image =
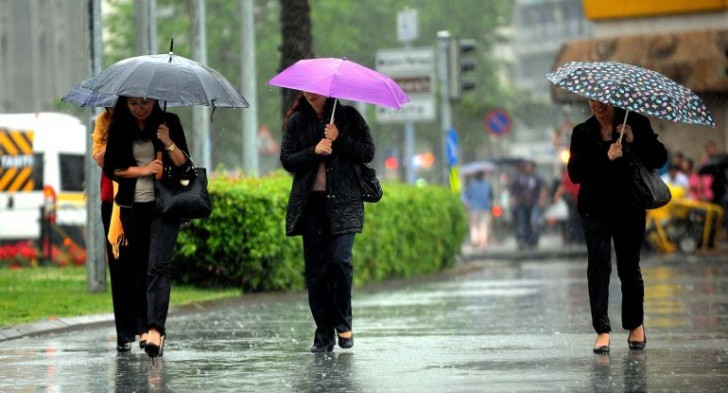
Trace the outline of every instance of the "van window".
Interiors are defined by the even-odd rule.
[[[70,191],[83,192],[84,190],[85,166],[84,155],[63,154],[59,154],[60,170],[60,185],[61,191]]]
[[[34,158],[32,171],[33,187],[33,191],[41,191],[44,184],[44,180],[43,176],[44,172],[44,153],[34,153]]]

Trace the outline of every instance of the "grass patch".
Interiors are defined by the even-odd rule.
[[[0,329],[26,323],[58,318],[107,313],[112,313],[110,281],[107,272],[107,291],[102,293],[88,293],[85,267],[0,269]],[[172,284],[170,305],[182,305],[196,302],[242,296],[238,288],[203,289]]]

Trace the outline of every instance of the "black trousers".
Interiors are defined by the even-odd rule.
[[[643,322],[644,285],[639,265],[641,248],[644,237],[646,214],[644,210],[634,209],[626,209],[598,216],[581,215],[588,254],[587,279],[593,327],[597,333],[609,333],[611,328],[608,312],[610,277],[612,269],[611,260],[611,244],[613,239],[616,256],[618,276],[621,282],[622,304],[622,328],[630,330],[640,326]]]
[[[331,232],[324,193],[314,192],[309,201],[303,220],[303,243],[305,266],[305,275],[308,292],[309,306],[316,325],[315,340],[316,345],[328,345],[334,343],[335,331],[342,332],[352,331],[352,308],[351,304],[353,279],[353,266],[352,262],[355,233],[332,236]]]
[[[165,334],[165,325],[168,312],[171,288],[171,260],[180,227],[180,220],[163,219],[157,212],[155,202],[135,203],[132,208],[122,208],[121,214],[125,232],[129,242],[131,265],[137,275],[135,297],[135,304],[142,304],[137,315],[137,325],[145,332],[152,328],[157,329],[161,334]]]
[[[117,339],[118,343],[134,342],[136,334],[140,334],[137,328],[134,305],[140,303],[135,303],[131,300],[134,293],[135,281],[134,271],[130,268],[127,254],[123,248],[120,253],[118,259],[114,257],[111,245],[106,239],[108,235],[113,207],[113,202],[101,202],[101,215],[104,228],[104,238],[106,246],[106,253],[110,274],[112,300]]]

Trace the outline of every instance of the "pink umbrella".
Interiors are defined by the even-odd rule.
[[[346,59],[328,58],[318,58],[300,60],[284,70],[267,82],[271,85],[314,93],[324,96],[357,101],[398,109],[409,100],[407,96],[395,81],[385,75]]]

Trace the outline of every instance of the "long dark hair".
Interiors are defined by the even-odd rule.
[[[137,132],[138,128],[136,120],[129,110],[128,103],[128,97],[121,95],[118,99],[113,112],[108,132],[109,136],[109,140],[121,141],[130,143],[136,140],[149,140],[156,141],[156,131],[159,125],[164,122],[164,113],[161,108],[158,101],[155,101],[152,112],[146,121],[144,130]]]
[[[282,126],[282,130],[284,130],[290,118],[297,112],[301,112],[302,116],[316,116],[315,110],[313,108],[305,98],[302,92],[299,93],[285,116]],[[330,119],[335,99],[331,97],[328,97],[324,106],[324,113],[323,118]]]

